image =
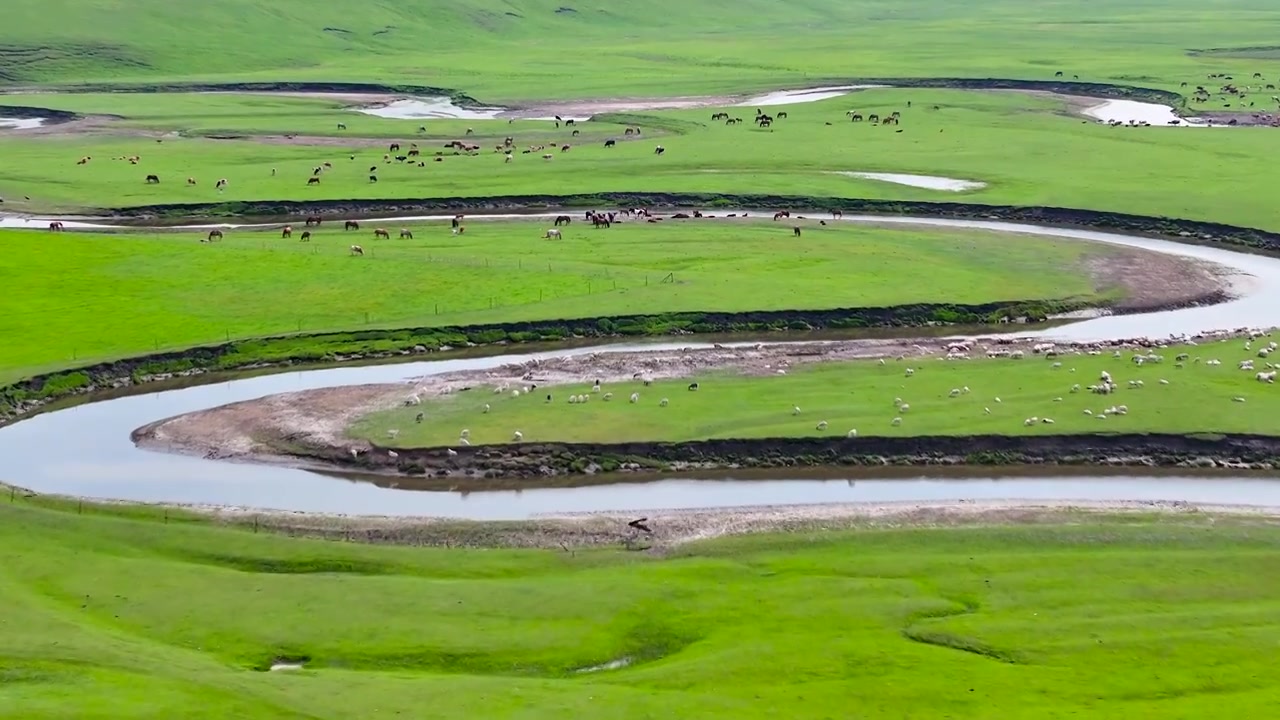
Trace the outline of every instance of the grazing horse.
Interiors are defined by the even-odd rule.
[[[337,123],[337,129],[340,130],[346,130],[347,126],[343,123]]]
[[[571,217],[567,215],[561,215],[556,217],[554,221],[554,225],[558,227],[562,224],[566,224],[566,225],[571,223]]]
[[[661,155],[665,153],[665,148],[660,145],[655,148],[655,149],[654,153],[657,155]]]
[[[389,239],[389,232],[382,228],[376,228],[374,231],[374,235],[375,239],[381,238],[385,239]]]
[[[390,153],[398,152],[400,149],[400,143],[390,143],[388,151]]]
[[[833,219],[842,218],[843,214],[841,210],[834,209],[830,211]]]
[[[65,228],[61,221],[54,221],[49,223],[48,229],[51,231],[61,231]]]
[[[300,237],[300,242],[308,242],[311,240],[312,234],[310,231],[304,231]]]
[[[293,230],[291,226],[287,225],[282,228],[282,233],[281,238],[291,238]]]
[[[215,240],[219,240],[223,239],[223,234],[221,230],[214,230],[210,231],[207,237],[207,242],[212,242]]]
[[[405,227],[400,230],[399,237],[402,239],[413,239],[413,235],[411,231]]]
[[[312,177],[308,178],[307,185],[316,185],[320,184],[320,177]]]
[[[319,226],[322,221],[321,217],[317,216],[310,216],[305,219],[305,223],[306,227],[310,227],[314,225]]]
[[[562,239],[562,234],[560,230],[556,229],[548,229],[542,239]]]
[[[616,139],[607,139],[604,144],[604,147],[607,148],[615,147],[616,143]]]
[[[788,113],[784,111],[776,113],[776,118],[779,119],[784,119],[788,117]]]
[[[451,220],[451,227],[456,228],[460,227],[461,222],[464,216],[465,215],[460,214],[456,214]]]
[[[862,122],[864,118],[862,114],[858,113],[850,112],[849,115],[852,122]]]
[[[797,237],[801,236],[801,228],[798,226],[794,226],[793,229],[793,235]]]
[[[360,226],[358,222],[351,220],[349,220],[344,222],[344,230],[359,230]]]
[[[360,255],[358,256],[363,256],[364,252],[362,247],[359,245],[350,245],[350,251],[353,256]]]
[[[881,120],[878,114],[869,114],[867,120],[868,122],[873,123],[877,123]]]
[[[782,218],[790,218],[790,211],[779,211],[775,213],[773,219],[776,221]]]
[[[152,174],[146,176],[145,181],[148,184],[158,184],[160,181],[159,176]]]

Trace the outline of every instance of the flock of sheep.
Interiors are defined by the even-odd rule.
[[[1048,342],[1034,344],[1030,349],[986,349],[985,358],[1017,361],[1037,356],[1047,359],[1047,372],[1076,373],[1070,362],[1072,356],[1102,356],[1110,349],[1103,346],[1062,346]],[[604,391],[601,380],[594,381],[589,392],[559,395],[554,387],[539,390],[531,374],[526,374],[519,385],[500,384],[493,388],[493,394],[519,398],[542,394],[544,404],[554,403],[558,398],[570,405],[588,404],[596,400],[610,403],[615,393]],[[1237,361],[1237,370],[1252,373],[1255,382],[1274,384],[1280,369],[1280,363],[1270,363],[1266,359],[1280,348],[1280,344],[1265,339],[1268,334],[1258,330],[1247,330],[1242,348],[1258,357]],[[1230,338],[1223,334],[1209,333],[1193,338],[1182,337],[1125,350],[1111,348],[1110,357],[1127,361],[1132,368],[1166,363],[1165,352],[1179,343],[1191,348],[1206,341],[1228,342]],[[1146,381],[1136,378],[1120,380],[1121,368],[1100,371],[1095,380],[1064,384],[1064,395],[1086,393],[1107,398],[1124,390],[1139,391],[1146,387]],[[1221,366],[1222,361],[1207,354],[1202,358],[1179,350],[1168,364],[1173,372],[1196,364],[1211,368]],[[970,360],[977,356],[973,341],[956,341],[945,345],[941,360]],[[1084,408],[1083,414],[1100,420],[1129,414],[1129,405],[1109,402],[1096,409]],[[911,409],[911,404],[896,396],[891,404],[894,410],[888,423],[893,427],[902,426]],[[1054,425],[1057,421],[1043,412],[1021,419],[1022,426]],[[948,399],[956,400],[974,393],[968,385],[958,385],[945,394]],[[921,363],[903,368],[904,387],[910,387],[910,379],[926,369]],[[647,387],[654,382],[647,373],[635,373],[632,379]],[[462,429],[455,446],[471,445],[469,429]],[[817,433],[827,433],[831,425],[824,418],[813,426]],[[641,400],[641,389],[629,393],[628,402],[637,405]],[[421,396],[413,394],[404,401],[405,406],[422,404]],[[521,443],[525,434],[519,429],[512,431],[510,442]],[[1155,387],[1172,385],[1166,377],[1153,380]],[[850,428],[843,434],[848,438],[858,438],[858,428]],[[800,407],[792,404],[790,414],[796,418],[803,413]],[[661,397],[657,404],[661,407],[672,405],[669,397]],[[699,382],[691,382],[687,388],[691,393],[700,390]],[[1247,400],[1238,394],[1230,399],[1240,404]],[[486,402],[481,412],[488,414],[493,406]],[[422,423],[426,413],[418,412],[416,422]],[[983,415],[992,415],[990,406],[982,409]],[[388,437],[395,439],[398,430],[389,430]],[[1052,403],[1063,403],[1064,397],[1054,397]],[[1000,405],[1004,401],[997,396],[992,402]],[[877,361],[882,366],[888,364],[885,357]],[[906,355],[898,355],[897,361],[906,361]],[[786,370],[778,369],[774,373],[786,375]]]

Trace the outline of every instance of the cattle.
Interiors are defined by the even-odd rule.
[[[571,217],[567,215],[561,215],[556,217],[554,221],[554,225],[558,227],[562,224],[566,224],[566,225],[571,223]]]
[[[369,168],[368,172],[371,173],[376,173],[378,170],[378,165],[374,165]]]
[[[316,166],[313,170],[313,176],[317,176],[321,174],[323,171],[323,167],[319,166]]]
[[[363,256],[364,252],[362,247],[359,245],[350,245],[350,251],[353,256]]]
[[[542,239],[562,239],[562,235],[560,230],[556,229],[548,229]]]
[[[207,242],[212,242],[215,240],[219,240],[223,239],[223,235],[222,231],[216,229],[209,232],[207,238]]]
[[[607,139],[604,144],[604,147],[607,148],[615,147],[616,143],[616,139]]]
[[[360,226],[358,222],[351,220],[349,220],[344,222],[344,230],[359,230]]]
[[[308,242],[311,240],[312,234],[310,231],[304,231],[300,236],[300,242]]]
[[[337,123],[337,129],[340,130],[346,130],[347,126],[343,123]]]
[[[190,186],[195,186],[197,183],[196,179],[188,176],[187,181],[187,185]]]
[[[287,225],[282,228],[282,233],[281,238],[291,238],[292,234],[292,226]]]
[[[375,239],[381,238],[384,239],[389,239],[389,233],[386,229],[380,228],[376,228],[374,231],[374,235]]]
[[[316,185],[320,184],[320,177],[312,177],[307,180],[307,185]]]
[[[413,239],[413,234],[410,230],[406,228],[402,228],[400,231],[399,236],[402,239]]]
[[[880,119],[879,114],[868,114],[867,121],[871,123],[878,123]]]
[[[561,146],[560,151],[562,152],[566,152],[570,150],[571,149],[571,145],[567,144]]]
[[[215,188],[220,191],[226,188],[228,184],[228,180],[225,178],[220,178],[215,184]]]
[[[370,183],[374,183],[378,182],[378,179],[377,175],[372,174],[368,176],[368,180]]]
[[[711,116],[711,120],[715,121],[723,119],[729,119],[729,114],[726,112],[716,112]]]
[[[158,176],[153,174],[146,175],[145,182],[148,184],[157,184],[161,181]]]
[[[659,155],[661,155],[665,153],[665,148],[660,145],[655,148],[654,154]]]

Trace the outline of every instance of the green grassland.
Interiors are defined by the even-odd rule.
[[[1276,386],[1256,381],[1254,372],[1237,370],[1237,360],[1257,357],[1240,340],[1210,345],[1162,350],[1163,362],[1135,365],[1130,354],[1044,358],[945,361],[938,358],[801,364],[785,369],[785,374],[752,377],[721,371],[679,380],[659,380],[645,388],[640,380],[604,384],[599,394],[591,392],[592,377],[574,385],[544,386],[519,397],[482,391],[434,397],[422,407],[399,408],[366,416],[352,425],[351,434],[383,445],[411,447],[456,445],[461,428],[469,429],[471,444],[508,443],[519,429],[525,442],[551,441],[600,443],[812,436],[843,437],[854,428],[860,437],[991,434],[1026,435],[1095,432],[1273,432],[1271,419],[1280,408]],[[1106,370],[1122,388],[1106,397],[1088,391]],[[1099,419],[1104,410],[1124,404],[1128,413]],[[570,395],[593,395],[586,404],[568,404]],[[1053,419],[1053,424],[1023,424],[1030,417]],[[1180,351],[1192,354],[1180,369],[1174,359]],[[1222,366],[1210,366],[1196,360],[1220,359]],[[413,422],[419,410],[427,413],[423,424]],[[388,428],[400,431],[394,441],[386,437]],[[700,387],[695,393],[686,387],[696,379]],[[897,408],[897,399],[909,405],[908,412]],[[1130,379],[1143,381],[1142,387],[1129,387]],[[628,402],[632,392],[640,395],[637,404]],[[971,390],[951,398],[952,389]]]
[[[685,3],[660,0],[640,7],[598,0],[566,4],[561,0],[465,0],[457,2],[387,0],[376,4],[339,0],[320,5],[302,0],[281,0],[266,6],[254,0],[228,0],[215,6],[196,7],[157,0],[92,4],[79,0],[11,0],[0,36],[1,79],[11,83],[296,80],[405,82],[460,89],[489,101],[597,95],[663,95],[811,83],[851,77],[937,76],[939,72],[970,77],[1051,77],[1056,70],[1084,78],[1170,87],[1208,72],[1266,69],[1270,56],[1243,48],[1273,48],[1278,22],[1266,0],[1229,0],[1209,5],[1191,0],[1129,0],[1106,4],[1076,0],[1031,5],[1004,0],[969,3],[810,0],[785,5],[761,0]],[[1219,48],[1209,55],[1189,51]]]
[[[170,137],[162,141],[119,133],[37,137],[0,134],[0,150],[9,161],[0,167],[0,195],[9,211],[244,201],[366,199],[581,193],[615,191],[760,193],[1061,206],[1217,221],[1279,230],[1268,189],[1275,170],[1269,156],[1273,135],[1266,129],[1109,128],[1068,114],[1063,101],[1017,93],[919,89],[885,89],[785,108],[790,116],[766,130],[710,122],[711,109],[646,113],[639,121],[654,136],[605,148],[601,139],[616,133],[618,125],[585,122],[579,139],[545,121],[430,121],[420,149],[428,156],[471,126],[484,150],[478,157],[453,156],[421,166],[384,162],[385,140],[352,140],[339,146],[301,146],[246,140]],[[414,141],[419,121],[383,120],[298,99],[218,96],[221,113],[195,119],[189,95],[165,95],[143,101],[134,122],[175,131],[193,125],[233,132],[284,131],[291,118],[332,136],[339,120],[367,135],[385,135],[379,125],[404,129],[403,142]],[[848,171],[917,173],[986,182],[985,189],[957,194],[839,175]],[[508,164],[491,147],[510,134],[521,148],[537,144],[574,144],[572,150],[545,162],[538,153],[519,154]],[[871,113],[903,112],[902,132],[846,120],[846,109]],[[64,107],[124,111],[134,95],[98,106],[94,97],[59,103]],[[305,182],[322,161],[335,164],[316,187]],[[224,193],[215,192],[212,181],[225,177],[231,185]],[[377,184],[367,180],[371,165],[380,165]],[[139,166],[112,158],[141,155]],[[159,185],[146,185],[146,174],[160,175]],[[667,149],[663,156],[652,152],[658,142]],[[187,187],[185,178],[194,176],[200,185]],[[734,109],[749,119],[752,107]],[[75,162],[84,155],[94,159],[84,166]],[[258,102],[276,109],[257,113]]]
[[[86,507],[84,516],[23,502],[0,504],[0,537],[8,553],[1,570],[0,718],[381,718],[776,718],[1006,718],[1264,717],[1278,695],[1268,653],[1274,642],[1280,529],[1233,520],[1081,517],[1066,525],[837,531],[732,538],[686,546],[662,558],[612,550],[564,552],[377,547],[256,535],[147,513]],[[259,672],[278,658],[307,658],[301,672]],[[624,657],[631,667],[586,674],[575,671]]]
[[[452,236],[447,223],[409,223],[415,239],[398,239],[399,226],[390,226],[392,240],[373,240],[371,221],[361,231],[342,231],[339,224],[324,224],[309,243],[300,242],[301,226],[287,240],[277,231],[228,231],[223,241],[205,244],[201,232],[101,235],[0,230],[0,270],[9,293],[22,299],[23,312],[0,316],[0,336],[22,340],[0,346],[0,380],[38,371],[246,337],[373,327],[414,327],[688,311],[792,310],[873,307],[922,302],[977,303],[1007,300],[1116,299],[1121,289],[1095,287],[1081,261],[1115,252],[1112,246],[995,233],[810,224],[802,238],[792,238],[791,224],[721,219],[656,224],[628,223],[596,231],[578,217],[557,241],[540,239],[552,222],[470,222],[464,235]],[[365,257],[350,256],[352,242],[365,247]],[[924,272],[930,282],[903,281]]]

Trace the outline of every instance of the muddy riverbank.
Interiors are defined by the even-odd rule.
[[[363,415],[400,406],[408,395],[429,396],[464,391],[470,387],[519,383],[533,377],[546,386],[595,377],[607,382],[630,381],[637,372],[658,379],[688,377],[711,370],[726,370],[745,375],[772,375],[777,368],[810,363],[881,357],[927,357],[946,352],[947,340],[887,340],[820,343],[578,355],[506,365],[492,370],[447,373],[405,383],[342,386],[279,394],[190,413],[152,423],[134,430],[133,439],[142,448],[236,461],[285,463],[310,468],[338,468],[363,472],[469,479],[549,478],[571,474],[833,466],[933,465],[1098,465],[1269,469],[1280,460],[1280,438],[1257,436],[1195,436],[1143,434],[1037,436],[1033,438],[996,436],[883,438],[786,438],[751,440],[710,440],[678,443],[634,442],[612,444],[558,443],[417,448],[386,447],[347,436],[348,425]],[[970,351],[974,357],[1018,349],[1031,354],[1033,341],[1003,338],[973,340]],[[1099,349],[1148,347],[1158,343],[1140,341],[1057,345],[1055,352],[1073,353]]]

